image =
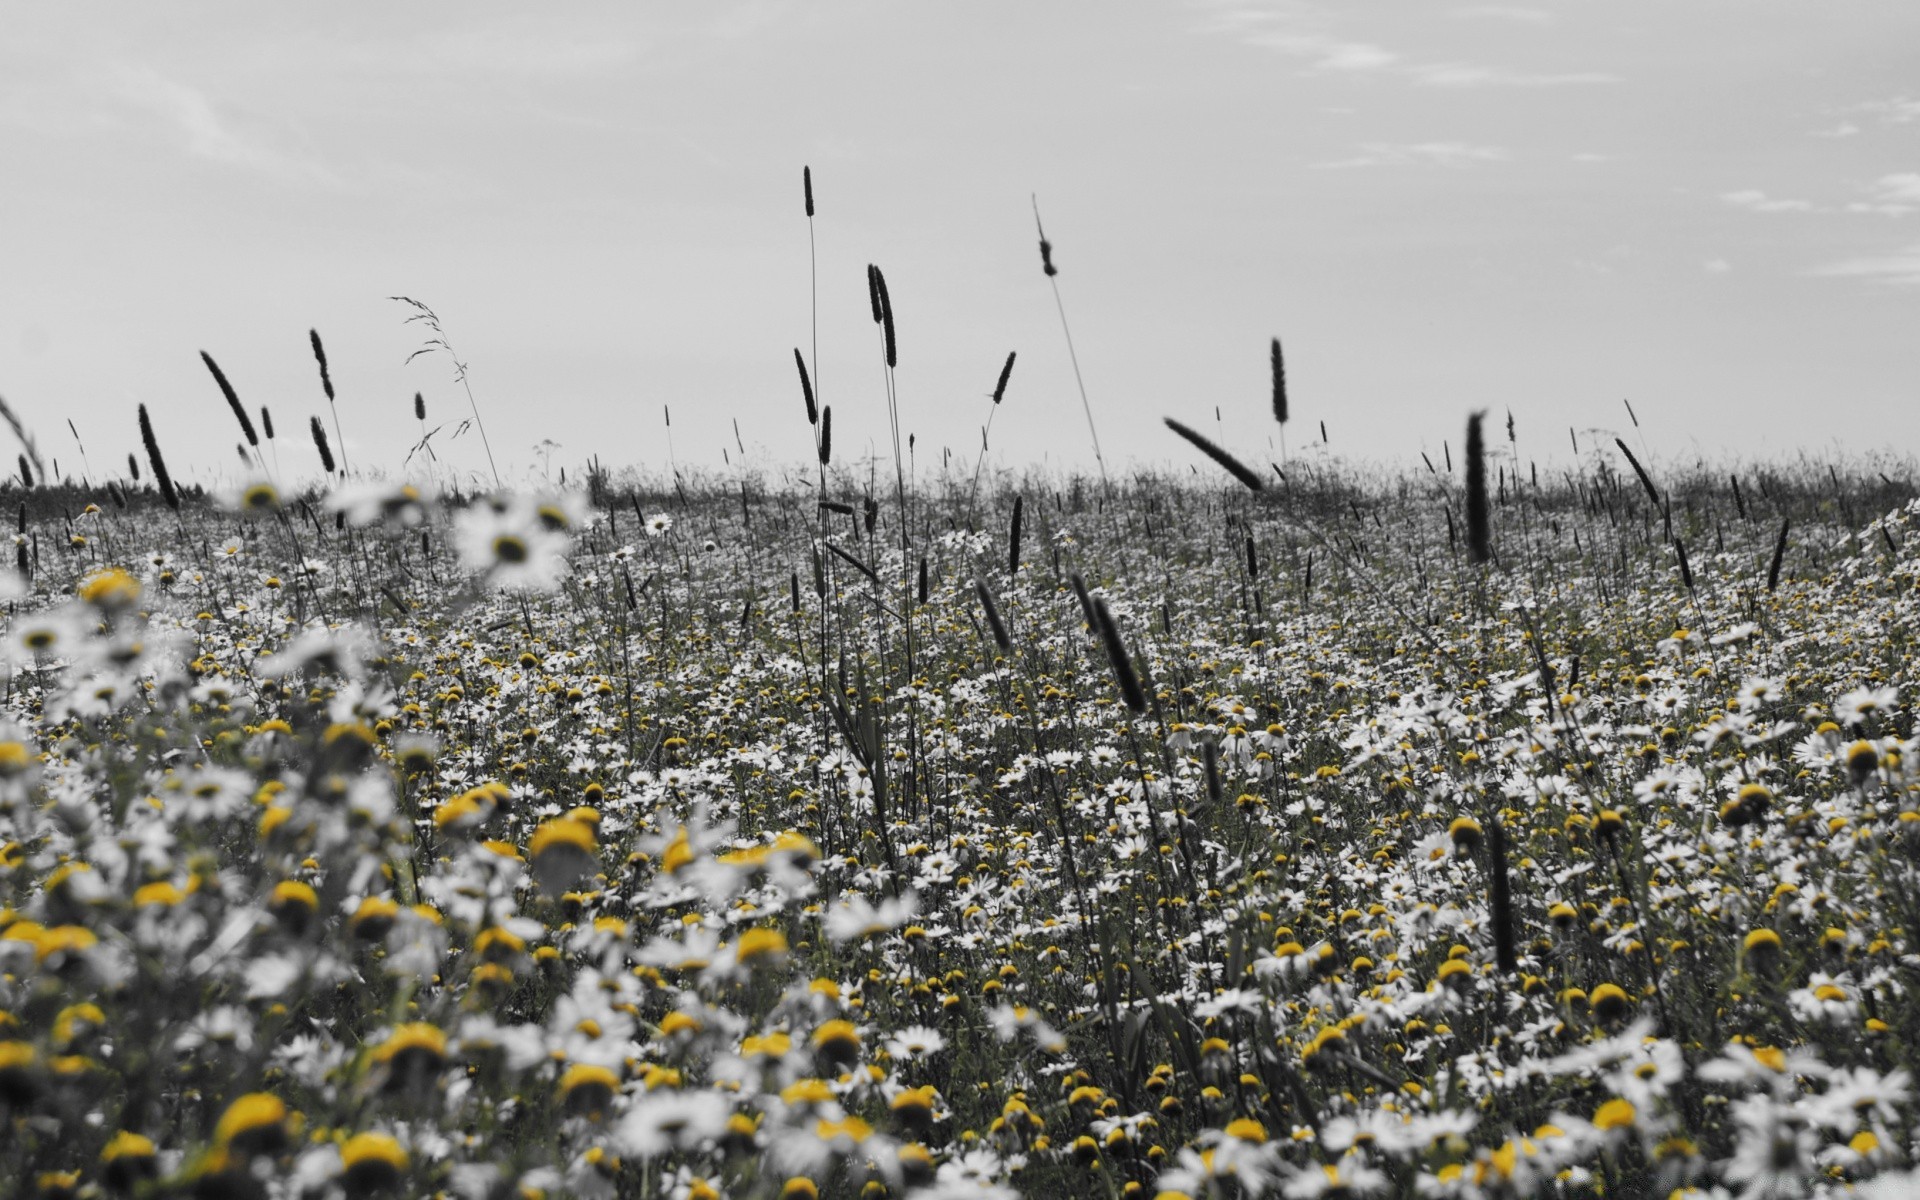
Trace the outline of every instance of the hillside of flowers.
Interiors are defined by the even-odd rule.
[[[437,495],[426,484],[354,479],[296,497],[264,481],[213,501],[129,491],[20,494],[0,708],[0,1194],[43,1197],[739,1198],[1909,1196],[1920,1190],[1914,1098],[1920,767],[1911,714],[1920,608],[1920,503],[1885,477],[1777,473],[1639,485],[1623,463],[1594,459],[1554,484],[1502,470],[1488,563],[1471,561],[1459,481],[1298,464],[1257,494],[1210,475],[888,482],[822,470],[818,487],[741,474],[691,485]]]

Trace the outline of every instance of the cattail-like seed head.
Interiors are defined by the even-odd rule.
[[[890,294],[883,274],[877,266],[871,266],[872,281],[883,331],[886,365],[890,368],[897,367],[897,348],[894,316],[890,300]]]
[[[1485,469],[1482,424],[1484,413],[1476,412],[1470,416],[1467,429],[1465,452],[1467,540],[1470,560],[1477,564],[1486,562],[1491,558],[1490,539],[1490,516]]]
[[[275,437],[275,431],[270,412],[267,406],[263,405],[260,411],[262,434],[269,441],[273,441]]]
[[[1012,645],[1010,634],[991,593],[983,580],[975,579],[976,592],[983,609],[993,639],[1002,654],[1010,653]]]
[[[1259,572],[1255,541],[1250,532],[1245,538],[1245,545],[1247,569],[1250,582],[1257,582]]]
[[[201,356],[239,423],[249,445],[258,447],[259,439],[249,415],[231,385],[218,365],[204,349]]]
[[[818,455],[819,463],[824,466],[829,464],[831,455],[831,405],[822,407],[820,417]]]
[[[1767,589],[1770,594],[1776,589],[1782,566],[1790,529],[1790,519],[1785,519],[1783,523],[1775,545],[1767,580]]]
[[[802,605],[797,571],[791,571],[790,576],[790,604],[792,613],[798,615],[802,610]]]
[[[1070,575],[1070,583],[1080,605],[1087,627],[1098,635],[1098,624],[1091,597],[1082,576],[1077,572]]]
[[[803,396],[809,425],[818,425],[818,415],[812,386],[806,362],[800,350],[796,347],[794,351],[795,360],[803,390]]]
[[[1124,702],[1135,715],[1145,713],[1147,706],[1145,694],[1118,627],[1103,597],[1092,597],[1092,608],[1095,626]]]
[[[30,490],[34,487],[34,478],[27,456],[23,453],[18,456],[18,467],[20,476],[25,489]]]
[[[1210,440],[1181,422],[1169,417],[1163,419],[1167,427],[1199,449],[1251,490],[1257,492],[1264,491],[1264,483],[1260,476]]]
[[[416,420],[424,422],[426,415],[426,408],[424,400],[423,393],[417,391],[413,404],[413,409]]]
[[[310,342],[319,370],[325,396],[331,404],[336,398],[323,345],[318,331],[310,328]]]
[[[1004,364],[991,397],[992,402],[996,405],[1001,403],[1010,378],[1017,352],[1010,351]]]
[[[810,219],[815,216],[815,207],[811,177],[810,166],[803,166],[803,184],[805,215]]]
[[[923,557],[919,560],[918,570],[917,603],[921,606],[926,605],[929,599],[930,589],[929,567],[926,559]]]
[[[1657,509],[1662,506],[1660,497],[1650,476],[1623,439],[1616,437],[1616,444],[1633,468],[1651,504]]]
[[[1011,519],[1009,541],[1009,576],[1017,575],[1019,569],[1024,503],[1024,497],[1016,494]]]
[[[883,320],[883,315],[879,287],[879,272],[877,266],[870,263],[867,268],[867,279],[869,287],[869,295],[871,315],[874,323],[879,325]]]
[[[1676,537],[1674,543],[1683,584],[1690,593],[1694,590],[1694,583],[1689,561],[1683,540]]]
[[[1288,404],[1284,363],[1281,343],[1279,337],[1273,337],[1271,341],[1270,357],[1271,361],[1273,415],[1277,423],[1284,426],[1288,419]]]
[[[146,406],[141,404],[138,410],[139,425],[143,442],[157,487],[167,505],[177,511],[180,507],[180,500],[167,469],[155,436]]]
[[[1503,825],[1497,817],[1489,822],[1490,902],[1497,967],[1510,976],[1518,970],[1508,866],[1508,847]]]
[[[310,429],[325,472],[332,474],[335,469],[335,461],[322,423],[317,415],[311,418]]]
[[[1217,742],[1209,738],[1201,742],[1205,793],[1208,803],[1216,812],[1224,800],[1224,789],[1219,766],[1219,747]]]
[[[133,453],[129,451],[128,458],[128,466],[131,479],[137,483],[140,479],[140,469],[137,459]]]

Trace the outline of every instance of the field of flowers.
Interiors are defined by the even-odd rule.
[[[821,472],[823,489],[738,475],[695,485],[465,498],[374,480],[296,499],[262,483],[217,503],[19,489],[18,573],[8,574],[0,817],[0,1193],[9,1196],[910,1197],[1920,1195],[1913,1090],[1920,769],[1911,716],[1920,505],[1891,480],[1774,472],[1645,488],[1615,460],[1548,482],[1501,469],[1489,565],[1468,559],[1460,486],[1445,472],[1384,480],[1305,464],[1256,494],[1211,478],[926,480],[873,492],[851,471]]]

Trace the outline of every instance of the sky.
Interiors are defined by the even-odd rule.
[[[972,469],[991,412],[988,469],[1091,469],[1092,439],[1034,229],[1038,197],[1092,417],[1109,469],[1197,463],[1159,418],[1184,419],[1252,462],[1311,452],[1401,465],[1458,443],[1469,411],[1512,412],[1521,455],[1550,463],[1623,432],[1659,462],[1912,452],[1920,440],[1920,5],[1907,0],[1571,0],[1522,4],[1189,0],[631,4],[46,5],[0,0],[0,393],[66,474],[123,476],[144,402],[174,474],[214,485],[240,478],[239,431],[199,354],[212,354],[250,408],[269,407],[277,430],[267,462],[285,479],[317,473],[310,418],[337,419],[354,472],[420,473],[426,429],[442,476],[487,477],[484,447],[459,425],[477,410],[503,477],[521,483],[582,465],[800,472],[813,453],[792,351],[806,351],[833,416],[835,461],[891,456],[886,380],[866,292],[867,263],[884,270],[896,317],[898,418],[920,471]],[[430,304],[468,371],[471,402],[440,353],[408,359],[426,336],[399,294]],[[1285,344],[1291,421],[1272,420],[1268,343]],[[323,335],[339,399],[329,410],[308,345],[309,328]],[[802,182],[814,175],[818,345]],[[1019,356],[999,410],[988,399],[1009,350]]]

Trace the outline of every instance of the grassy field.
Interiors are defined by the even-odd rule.
[[[0,759],[0,1183],[5,1195],[394,1196],[1583,1196],[1913,1194],[1920,773],[1910,707],[1919,567],[1912,488],[1866,465],[1678,469],[1606,446],[1549,479],[1500,436],[1487,451],[1491,562],[1472,562],[1464,463],[1389,478],[1309,455],[1250,492],[1206,462],[1179,478],[905,477],[837,463],[803,485],[739,474],[648,483],[595,473],[586,492],[438,497],[376,479],[294,498],[267,485],[172,506],[131,484],[4,492],[19,518]]]

